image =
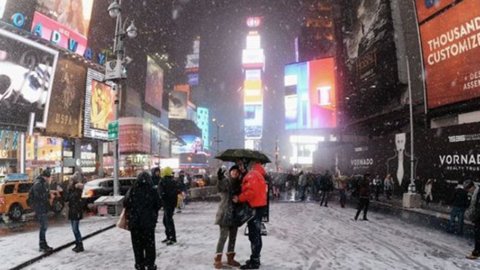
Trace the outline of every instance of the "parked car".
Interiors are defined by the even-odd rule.
[[[99,197],[104,196],[108,196],[113,195],[113,178],[100,178],[102,179],[97,179],[87,182],[84,186],[82,194],[82,199],[84,199],[87,206],[92,205]],[[131,177],[123,177],[119,178],[120,188],[120,195],[125,195],[136,179],[137,178]]]
[[[24,213],[32,212],[32,209],[27,205],[27,201],[30,189],[33,185],[34,182],[30,180],[26,174],[11,174],[4,178],[0,183],[0,216],[4,216],[7,215],[11,220],[16,221],[20,220]],[[64,206],[64,201],[60,192],[56,190],[50,190],[50,203],[52,211],[57,214],[63,210]]]

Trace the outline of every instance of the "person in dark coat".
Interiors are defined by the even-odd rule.
[[[358,205],[357,212],[354,219],[357,220],[360,213],[363,209],[363,220],[368,221],[367,216],[368,209],[370,200],[370,190],[369,186],[370,182],[370,176],[369,174],[365,174],[363,178],[358,185],[358,192],[359,200]]]
[[[66,199],[69,204],[68,217],[71,223],[72,230],[75,238],[75,246],[72,250],[75,252],[83,252],[84,248],[81,234],[79,228],[79,223],[83,216],[83,211],[84,205],[81,197],[83,188],[83,178],[80,172],[75,172],[75,174],[71,177],[69,185],[68,184]]]
[[[158,167],[156,167],[152,169],[152,178],[153,186],[156,187],[157,187],[161,179],[160,174],[160,168]]]
[[[328,207],[329,192],[333,190],[333,183],[332,176],[329,171],[330,170],[326,170],[325,174],[322,177],[321,175],[320,185],[321,197],[320,206],[325,205],[323,206]]]
[[[49,183],[51,180],[51,170],[47,166],[36,179],[32,187],[32,191],[30,196],[33,196],[32,203],[32,207],[35,213],[38,222],[40,226],[39,239],[39,252],[50,252],[54,249],[48,245],[46,239],[46,233],[48,226],[48,217],[47,215],[50,208],[49,198],[50,200]]]
[[[164,210],[163,222],[165,229],[166,238],[161,242],[170,245],[175,244],[177,240],[176,235],[175,227],[173,218],[175,207],[176,209],[178,195],[180,191],[176,182],[173,177],[173,170],[169,167],[167,167],[162,170],[162,179],[158,186],[158,193],[161,199]]]
[[[235,203],[232,200],[234,195],[239,195],[241,192],[241,186],[240,171],[238,165],[233,165],[229,171],[229,177],[225,177],[225,172],[221,167],[217,173],[217,189],[221,198],[217,212],[215,224],[219,225],[220,229],[220,236],[217,244],[216,255],[214,259],[214,265],[216,269],[221,269],[223,265],[221,261],[225,243],[228,237],[227,260],[227,264],[235,267],[239,267],[240,263],[234,260],[235,254],[235,246],[238,227],[234,220]]]
[[[463,185],[459,184],[456,188],[453,197],[453,203],[447,230],[450,233],[455,233],[456,221],[458,218],[458,229],[457,233],[460,235],[463,235],[464,216],[465,210],[469,207],[470,203],[470,199],[468,194],[468,190],[470,190],[474,182],[467,180]]]
[[[158,218],[158,212],[160,208],[160,200],[158,194],[153,187],[152,178],[148,172],[143,172],[138,175],[136,180],[125,196],[124,203],[124,207],[127,215],[128,225],[131,234],[131,238],[135,259],[135,269],[140,270],[146,269],[151,270],[157,269],[155,262],[156,255],[155,240],[155,229]]]
[[[475,184],[470,187],[469,193],[470,192],[474,194],[472,196],[470,208],[471,208],[471,213],[469,217],[470,219],[474,224],[474,249],[470,254],[465,257],[468,259],[478,259],[480,256],[480,199],[479,190],[480,188],[475,186]]]

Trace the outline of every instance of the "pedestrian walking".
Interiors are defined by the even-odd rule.
[[[40,228],[39,231],[39,252],[50,252],[54,249],[48,245],[46,239],[46,233],[48,226],[48,217],[47,215],[50,208],[49,198],[50,200],[49,183],[51,180],[51,169],[47,167],[41,173],[36,179],[33,185],[29,194],[29,197],[32,203],[32,207],[35,213]]]
[[[238,226],[234,221],[234,213],[236,205],[233,201],[233,196],[238,196],[241,192],[241,186],[240,171],[238,165],[233,165],[229,171],[229,177],[225,177],[225,172],[221,167],[217,173],[217,190],[219,193],[221,199],[217,211],[215,224],[219,225],[220,229],[220,235],[217,243],[216,254],[214,260],[214,265],[216,269],[221,269],[223,266],[221,261],[225,243],[228,237],[228,244],[226,256],[227,256],[227,265],[235,267],[239,267],[240,263],[235,260],[235,246]]]
[[[161,172],[162,179],[158,186],[158,193],[161,199],[164,210],[163,222],[165,229],[166,239],[162,240],[162,243],[166,243],[168,245],[172,245],[177,242],[175,226],[173,218],[175,208],[176,208],[179,191],[178,185],[173,176],[173,170],[169,167],[165,167]]]
[[[322,177],[321,175],[320,183],[320,187],[321,197],[320,206],[325,205],[323,206],[328,207],[329,192],[333,190],[333,183],[332,176],[329,171],[330,170],[326,170],[324,175]]]
[[[357,220],[360,213],[363,209],[363,220],[368,221],[367,216],[368,209],[370,200],[370,176],[369,174],[365,174],[363,178],[360,182],[358,186],[358,193],[359,199],[357,211],[354,219]]]
[[[157,269],[155,262],[156,257],[155,238],[155,229],[158,218],[158,212],[160,208],[160,200],[158,194],[153,187],[153,182],[149,172],[143,172],[138,175],[136,180],[125,196],[124,203],[124,207],[126,212],[128,223],[128,228],[131,234],[131,240],[135,258],[135,269],[140,270],[153,270]]]
[[[72,229],[75,239],[75,246],[72,250],[75,252],[83,252],[84,248],[81,234],[79,229],[79,225],[80,221],[83,217],[83,212],[84,206],[82,198],[83,182],[84,182],[83,177],[80,172],[76,171],[71,178],[68,185],[67,190],[66,200],[68,203],[69,208],[68,211],[68,218],[70,221]]]
[[[255,161],[251,161],[249,165],[249,170],[245,177],[243,178],[241,194],[238,196],[234,196],[232,200],[236,203],[239,202],[247,202],[250,207],[254,209],[254,217],[248,221],[247,225],[248,227],[248,235],[251,245],[251,255],[249,260],[247,260],[245,264],[240,267],[242,269],[258,269],[260,266],[260,255],[262,247],[261,229],[262,227],[262,218],[267,210],[267,186],[265,180],[266,173],[264,167],[259,163]]]
[[[468,259],[478,259],[480,256],[480,199],[479,192],[480,188],[475,186],[476,185],[472,185],[471,190],[470,188],[469,192],[473,193],[469,210],[470,215],[468,216],[470,220],[474,223],[474,249],[470,254],[465,257]]]
[[[458,233],[459,235],[463,235],[464,215],[466,210],[470,204],[470,199],[468,195],[468,191],[472,188],[474,182],[467,180],[462,184],[458,184],[455,190],[453,200],[452,209],[450,214],[450,218],[447,229],[447,232],[452,233]],[[458,223],[458,232],[455,228]]]
[[[177,213],[181,213],[183,208],[185,207],[185,203],[184,202],[187,192],[187,186],[185,183],[185,173],[184,171],[180,171],[179,174],[179,176],[177,180],[177,184],[179,189],[179,193],[177,196]]]
[[[342,208],[345,208],[346,200],[347,181],[347,178],[344,176],[337,175],[339,176],[335,178],[336,180],[340,198],[340,204]]]
[[[392,193],[393,193],[394,184],[393,177],[392,178],[391,174],[387,174],[387,175],[384,180],[384,187],[385,195],[387,199],[387,200],[391,200]]]
[[[157,188],[159,183],[161,179],[160,172],[160,168],[158,167],[156,167],[152,169],[152,177],[153,187],[156,188]]]
[[[375,200],[378,201],[379,201],[379,196],[382,190],[382,181],[379,175],[375,175],[377,176],[373,179],[373,184],[375,192]]]
[[[429,178],[426,183],[424,188],[425,196],[425,200],[427,204],[427,205],[431,202],[433,201],[432,189],[433,185],[433,179]]]
[[[305,201],[306,197],[306,191],[307,179],[306,174],[302,171],[301,171],[298,176],[299,178],[298,182],[299,190],[300,199],[301,201]]]

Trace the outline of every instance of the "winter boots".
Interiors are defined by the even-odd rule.
[[[53,248],[47,245],[48,244],[44,244],[40,246],[39,251],[42,252],[48,253],[53,251]]]
[[[227,260],[227,264],[234,267],[240,267],[241,265],[238,261],[234,260],[235,254],[235,252],[228,252],[227,254],[226,252]]]
[[[78,245],[77,243],[76,246],[71,250],[78,253],[79,252],[83,252],[84,250],[83,244],[81,241]]]
[[[478,253],[474,251],[473,252],[465,257],[468,259],[475,260],[479,258],[480,257],[480,253]]]
[[[246,264],[241,266],[240,269],[259,269],[260,266],[260,264],[261,266],[259,257],[258,259],[251,259],[246,261]]]
[[[215,269],[221,269],[223,265],[222,264],[222,255],[221,253],[217,253],[214,259],[214,265]]]

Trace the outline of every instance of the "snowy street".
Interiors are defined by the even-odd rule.
[[[354,209],[348,208],[342,209],[337,205],[327,208],[311,203],[276,203],[271,205],[270,221],[267,225],[269,234],[264,238],[260,269],[426,269],[480,269],[480,261],[469,261],[463,257],[472,250],[472,241],[435,230],[408,224],[396,218],[371,212],[368,217],[371,221],[353,221]],[[175,214],[178,243],[173,246],[166,246],[160,242],[164,237],[164,228],[161,222],[156,226],[157,258],[156,262],[160,269],[212,269],[214,252],[218,235],[218,227],[213,224],[217,207],[216,203],[201,203],[191,203],[181,214]],[[26,268],[33,269],[133,269],[134,262],[129,232],[114,228],[85,241],[86,252],[77,254],[68,248]],[[0,243],[1,257],[5,258],[5,251],[19,263],[21,255],[12,253],[8,249],[21,250],[17,246],[33,251],[37,246],[35,237],[31,237],[27,242],[19,241],[13,242],[3,238]],[[243,236],[243,226],[239,231],[236,249],[238,260],[243,263],[250,254],[248,237]],[[72,240],[71,231],[51,227],[46,235],[54,246],[61,241],[54,236],[60,229],[65,243]],[[83,222],[80,229],[86,233],[88,222]],[[22,237],[18,235],[13,238],[18,240]]]

